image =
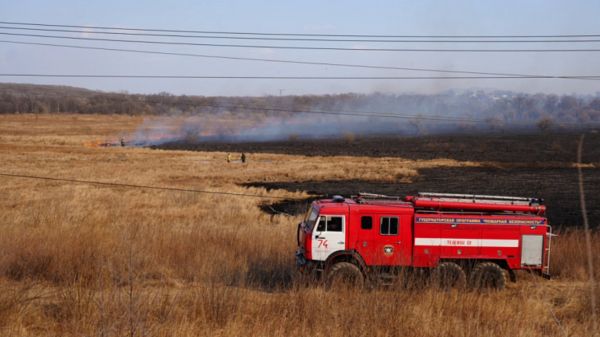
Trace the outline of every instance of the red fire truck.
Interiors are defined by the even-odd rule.
[[[339,196],[313,202],[304,220],[298,226],[298,249],[296,253],[297,263],[301,270],[322,277],[329,284],[341,280],[361,285],[387,282],[405,271],[410,271],[428,275],[427,280],[442,288],[449,288],[470,286],[474,288],[504,288],[508,279],[516,281],[515,270],[528,270],[549,277],[551,229],[545,216],[545,207],[542,199],[535,198],[437,193],[421,193],[403,198],[363,193],[349,199]]]

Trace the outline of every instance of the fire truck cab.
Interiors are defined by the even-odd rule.
[[[445,288],[471,286],[477,288],[491,287],[504,288],[507,278],[515,280],[515,270],[525,269],[549,276],[550,242],[552,236],[541,199],[514,197],[433,193],[421,193],[403,198],[363,193],[349,199],[339,196],[313,202],[304,219],[298,226],[298,249],[296,253],[297,263],[301,271],[317,274],[330,284],[338,279],[360,284],[368,283],[379,283],[407,270],[425,272],[435,285]]]

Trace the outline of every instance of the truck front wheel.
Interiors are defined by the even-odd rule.
[[[460,289],[464,288],[466,284],[466,275],[462,267],[457,264],[453,262],[442,262],[433,270],[432,275],[432,283],[434,287],[445,290],[449,290],[453,288]]]
[[[327,273],[326,280],[326,285],[328,289],[337,289],[342,288],[355,287],[359,288],[363,287],[365,282],[365,278],[359,267],[351,263],[347,262],[338,262],[331,267]]]
[[[506,273],[498,264],[491,262],[483,262],[476,265],[473,269],[471,273],[470,280],[470,284],[472,288],[481,290],[486,289],[495,289],[500,290],[505,288],[507,282],[507,278]]]

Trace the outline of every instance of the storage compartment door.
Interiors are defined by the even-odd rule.
[[[542,235],[522,235],[522,244],[521,265],[526,266],[542,266],[543,248],[543,241],[544,239]]]

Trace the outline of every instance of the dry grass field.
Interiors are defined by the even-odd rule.
[[[258,206],[264,199],[207,194],[75,184],[0,176],[0,336],[449,336],[592,336],[593,317],[600,319],[600,312],[591,314],[583,231],[563,229],[554,243],[552,270],[556,277],[550,281],[520,273],[518,282],[499,292],[443,292],[431,289],[384,288],[365,291],[348,290],[328,291],[316,285],[305,286],[294,275],[295,227],[301,217],[265,214]],[[306,192],[243,186],[247,182],[340,181],[355,180],[398,181],[418,179],[420,170],[482,166],[486,163],[447,158],[409,159],[400,157],[310,156],[262,153],[250,154],[248,163],[226,163],[224,152],[160,151],[144,148],[114,147],[93,147],[85,145],[132,131],[144,121],[141,117],[80,115],[0,115],[0,172],[192,189],[254,194],[267,197],[306,198]],[[593,233],[596,278],[600,279],[600,233]]]

